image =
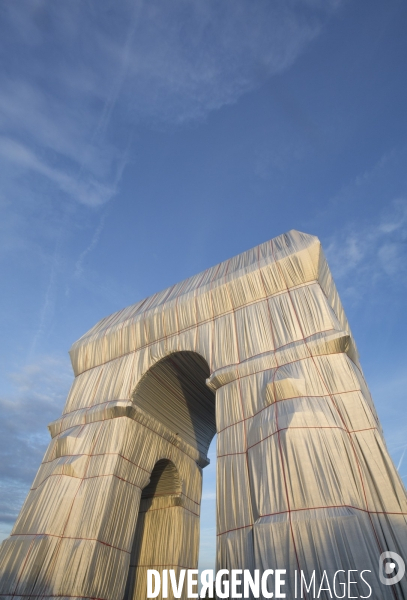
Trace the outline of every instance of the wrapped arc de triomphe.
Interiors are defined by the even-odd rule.
[[[62,416],[49,426],[52,440],[10,537],[0,547],[0,595],[4,598],[80,598],[104,600],[145,600],[147,568],[197,568],[202,474],[210,441],[217,431],[217,569],[251,569],[285,568],[288,574],[287,599],[295,596],[289,574],[296,570],[331,574],[339,569],[371,570],[372,599],[407,599],[406,578],[393,587],[379,583],[378,556],[388,550],[407,556],[407,511],[406,492],[386,448],[378,418],[358,360],[356,347],[318,238],[293,230],[102,320],[73,346],[70,353],[75,377]],[[354,596],[366,595],[366,589],[353,585]],[[319,597],[331,598],[326,591]]]

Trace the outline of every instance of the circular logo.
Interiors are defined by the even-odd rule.
[[[390,551],[387,551],[382,553],[379,559],[379,575],[381,583],[388,586],[398,583],[403,577],[405,573],[405,563],[401,556],[394,552]]]

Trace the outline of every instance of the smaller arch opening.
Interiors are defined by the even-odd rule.
[[[181,493],[181,485],[177,468],[175,466],[170,460],[162,459],[157,462],[151,474],[150,483],[142,490],[141,500],[149,499],[155,497],[160,496],[175,495]]]
[[[174,549],[174,543],[170,538],[169,531],[179,523],[179,516],[174,510],[183,511],[181,499],[182,486],[178,470],[174,463],[167,459],[160,459],[155,465],[150,477],[150,481],[142,491],[140,501],[139,514],[135,531],[125,592],[123,600],[139,600],[145,597],[146,585],[146,575],[148,568],[157,568],[157,565],[165,565],[172,556]]]

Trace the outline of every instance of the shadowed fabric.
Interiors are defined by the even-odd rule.
[[[319,581],[325,571],[330,581],[337,570],[368,570],[373,600],[406,600],[406,577],[393,587],[379,583],[379,557],[386,549],[407,557],[407,504],[405,488],[389,455],[377,414],[360,365],[357,349],[320,244],[316,237],[293,230],[103,319],[73,345],[70,354],[75,377],[61,418],[49,425],[52,440],[10,536],[0,547],[0,595],[5,598],[84,598],[98,600],[145,600],[147,568],[172,569],[197,568],[202,474],[210,441],[217,431],[217,569],[286,569],[286,598],[295,598],[294,571],[302,570],[309,582],[314,570]],[[351,588],[354,596],[367,596],[368,588],[360,580]],[[318,597],[326,600],[332,596],[325,589]]]
[[[206,384],[206,379],[210,375],[208,366],[205,360],[198,354],[190,352],[178,352],[162,360],[152,367],[142,379],[132,397],[134,403],[165,425],[177,435],[206,455],[210,443],[216,431],[215,418],[215,397],[213,392]]]
[[[181,492],[178,472],[174,464],[168,460],[159,460],[156,464],[151,475],[150,482],[143,490],[141,496],[141,500],[162,496],[176,495]]]

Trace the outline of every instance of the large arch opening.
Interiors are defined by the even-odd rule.
[[[152,433],[148,442],[151,447],[147,450],[154,456],[157,447],[158,458],[164,450],[168,458],[160,458],[153,468],[148,485],[142,490],[138,518],[134,537],[124,600],[138,600],[145,597],[147,586],[147,569],[173,569],[178,572],[183,568],[196,568],[198,559],[202,481],[202,460],[195,457],[206,458],[210,444],[216,432],[215,405],[215,394],[205,383],[210,374],[209,366],[201,355],[187,350],[171,354],[153,365],[140,381],[132,396],[132,401],[159,424],[169,430],[192,448],[193,452],[185,452],[185,446],[179,452],[177,444],[166,446],[159,434]]]
[[[210,374],[209,366],[204,358],[195,352],[187,351],[181,351],[169,355],[152,366],[140,381],[132,396],[133,402],[206,456],[211,441],[216,431],[215,410],[215,394],[205,383]]]

